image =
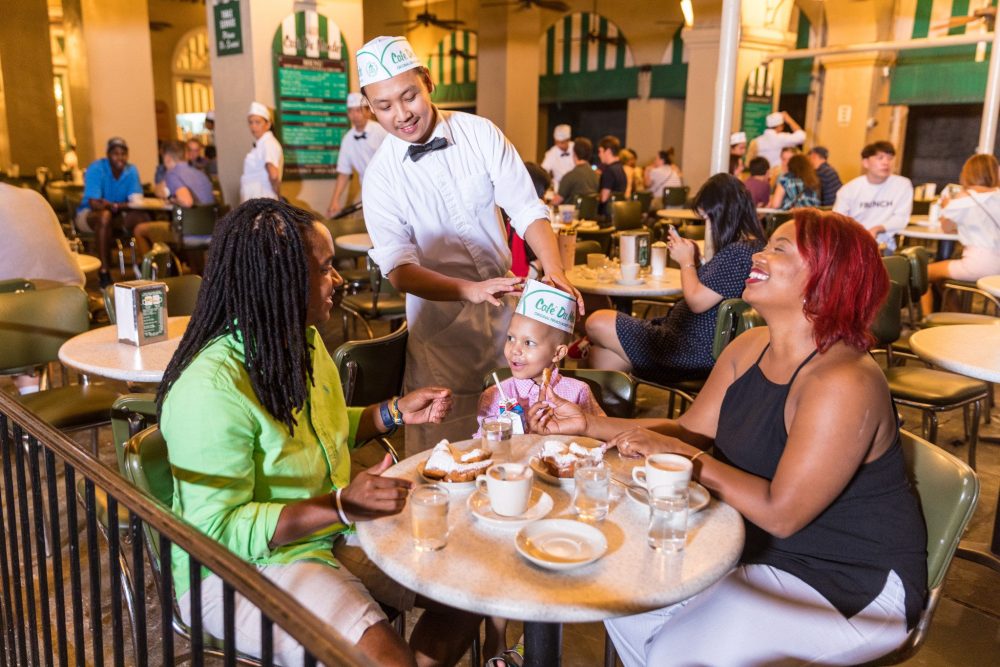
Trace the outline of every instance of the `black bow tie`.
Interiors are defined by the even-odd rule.
[[[445,148],[448,144],[447,140],[443,137],[438,137],[425,144],[414,144],[408,147],[407,154],[413,162],[417,162],[425,155],[433,151]]]
[[[570,153],[568,152],[562,152],[561,155],[561,157],[569,157],[570,155]]]
[[[365,132],[360,133],[362,134],[355,134],[354,137],[356,140],[360,140],[368,138],[367,137],[367,133]]]

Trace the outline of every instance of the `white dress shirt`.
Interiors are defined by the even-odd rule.
[[[278,199],[279,195],[273,188],[266,168],[266,164],[273,164],[278,168],[279,180],[283,170],[283,151],[280,143],[269,129],[256,142],[245,158],[243,171],[240,183],[240,197],[241,203],[253,198],[265,198]]]
[[[541,167],[553,175],[553,190],[558,192],[558,185],[564,175],[574,168],[575,162],[573,152],[574,142],[570,141],[565,151],[554,145],[548,149],[544,156]]]
[[[365,171],[372,158],[386,136],[385,130],[376,122],[368,120],[362,132],[358,132],[353,126],[343,135],[340,146],[336,172],[349,176],[355,171],[357,171],[359,179],[363,181]]]
[[[773,128],[767,128],[764,133],[755,139],[758,156],[766,158],[772,167],[780,165],[780,155],[783,148],[802,145],[807,138],[804,130],[789,133],[785,132],[778,133]]]
[[[890,252],[895,250],[896,246],[895,234],[907,226],[912,211],[913,197],[913,188],[910,179],[892,173],[884,182],[876,184],[869,181],[866,175],[859,176],[849,182],[838,191],[833,210],[854,219],[868,230],[880,225],[887,230],[878,234],[875,239],[880,243],[884,243]]]
[[[479,281],[506,275],[511,267],[511,256],[497,206],[503,206],[516,232],[523,237],[530,224],[549,217],[516,150],[493,123],[481,116],[437,110],[438,122],[430,138],[445,137],[447,147],[423,155],[416,163],[406,153],[411,144],[390,134],[369,164],[362,186],[365,222],[374,244],[370,254],[386,276],[401,265],[416,264],[450,277]],[[486,304],[428,301],[408,293],[406,303],[409,332],[404,388],[408,390],[427,385],[449,386],[453,391],[455,406],[446,423],[407,429],[406,448],[409,455],[432,447],[439,439],[466,440],[476,429],[475,415],[483,376],[497,366],[506,365],[502,352],[512,307],[499,308]]]

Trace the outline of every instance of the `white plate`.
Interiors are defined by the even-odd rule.
[[[426,460],[417,465],[417,471],[420,476],[426,483],[433,484],[439,484],[446,488],[449,492],[460,493],[466,493],[475,489],[476,485],[475,480],[467,482],[447,482],[442,480],[429,478],[424,475],[424,471]],[[486,468],[481,472],[485,473]]]
[[[532,455],[529,461],[529,465],[539,478],[548,483],[559,486],[566,489],[571,489],[575,487],[575,482],[573,477],[563,478],[552,475],[542,463],[536,450]],[[592,438],[580,436],[550,436],[545,438],[547,440],[556,440],[567,443],[574,442],[580,445],[587,448],[603,447],[604,443]]]
[[[635,286],[643,284],[646,282],[645,278],[637,278],[633,280],[628,280],[621,278],[616,280],[616,284],[624,286]]]
[[[487,494],[479,490],[468,497],[467,505],[471,512],[477,519],[494,526],[506,528],[517,528],[545,517],[552,509],[554,505],[551,495],[533,486],[528,508],[523,514],[511,517],[499,515],[493,511]]]
[[[586,565],[599,559],[608,549],[607,539],[599,529],[581,522],[563,519],[548,519],[530,523],[517,533],[514,545],[520,554],[533,563],[543,568],[555,570],[566,570]]]
[[[707,489],[697,482],[691,481],[689,484],[689,513],[695,513],[703,509],[709,505],[711,496]],[[646,489],[636,484],[628,484],[627,494],[633,500],[645,506],[648,506],[648,502]]]

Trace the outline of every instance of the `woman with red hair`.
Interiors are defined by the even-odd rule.
[[[872,340],[868,330],[890,287],[875,240],[857,222],[838,214],[800,208],[791,220],[778,228],[763,251],[755,254],[743,297],[767,320],[768,327],[754,328],[727,346],[690,410],[675,421],[615,419],[588,415],[549,392],[550,408],[539,402],[529,412],[533,432],[584,434],[607,441],[627,457],[669,452],[690,457],[695,479],[743,514],[747,538],[739,566],[691,600],[660,610],[605,622],[626,667],[637,665],[859,664],[898,648],[919,617],[926,594],[926,533],[919,506],[906,478],[895,412],[882,371],[866,352]]]

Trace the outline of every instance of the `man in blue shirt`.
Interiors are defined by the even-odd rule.
[[[142,195],[142,188],[136,167],[128,163],[128,149],[125,139],[114,137],[108,141],[106,157],[93,161],[86,170],[83,200],[77,211],[76,226],[82,231],[95,233],[98,247],[98,255],[102,263],[99,276],[102,288],[112,283],[112,279],[109,270],[113,223],[122,225],[130,231],[139,223],[149,219],[146,212],[128,210],[127,203],[132,195]]]

